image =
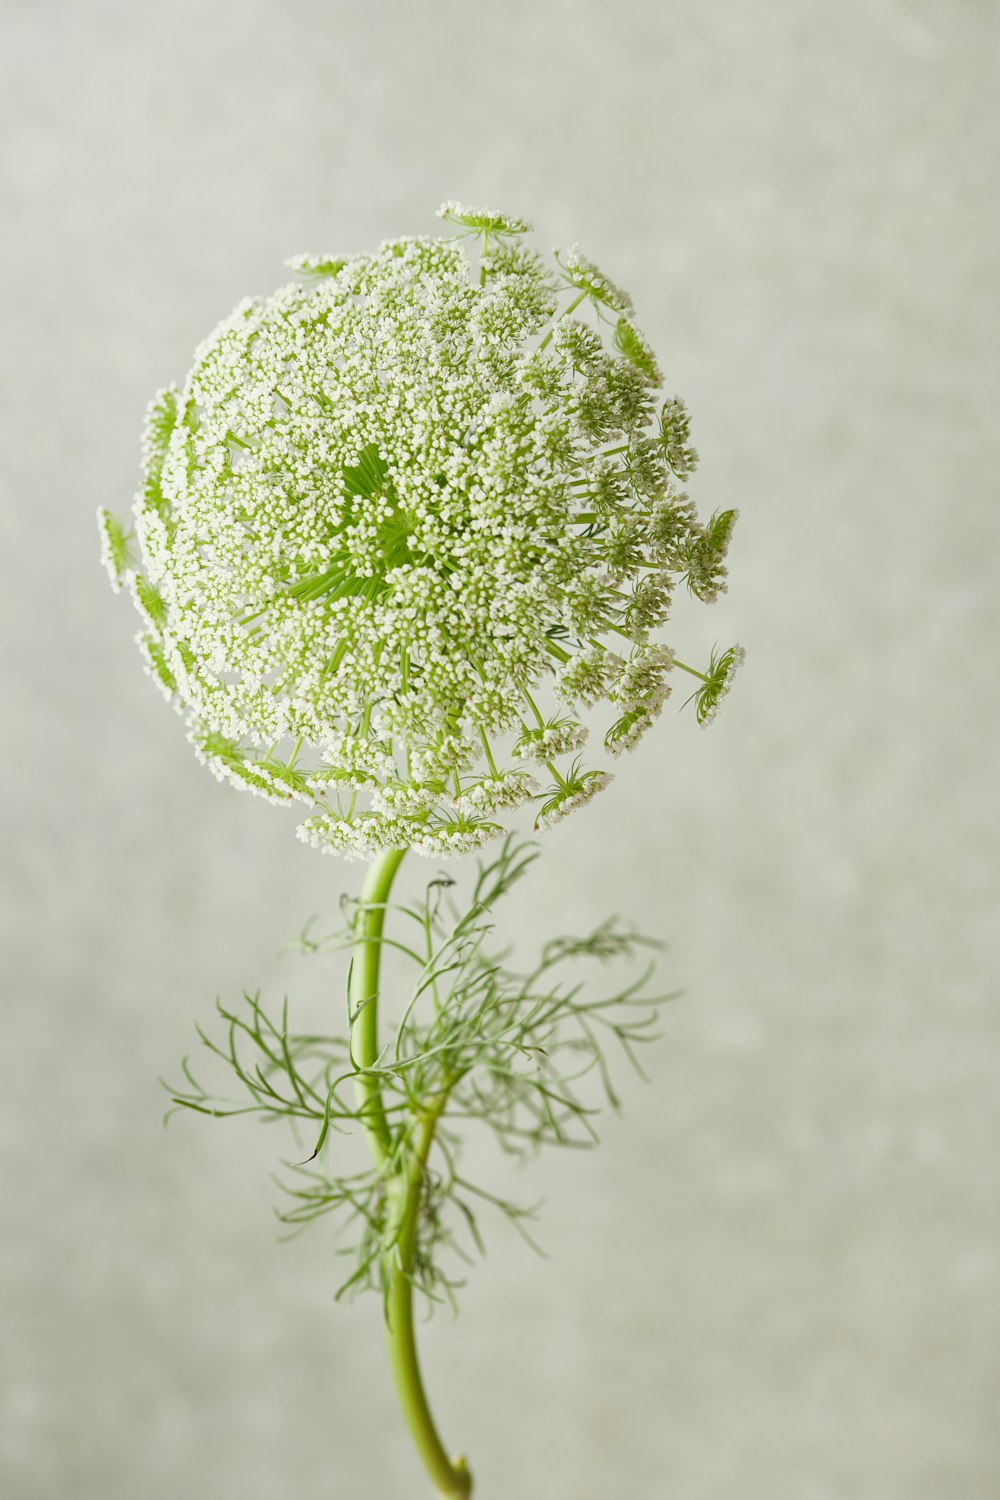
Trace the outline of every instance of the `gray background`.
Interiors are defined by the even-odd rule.
[[[435,231],[443,197],[503,207],[535,219],[543,244],[577,241],[632,292],[673,387],[689,399],[704,460],[693,488],[702,509],[741,505],[730,592],[714,611],[681,610],[672,641],[695,653],[737,637],[751,653],[742,679],[710,732],[670,714],[593,807],[546,838],[545,864],[507,918],[527,938],[595,922],[614,906],[671,939],[665,977],[688,988],[600,1153],[539,1162],[520,1190],[549,1200],[540,1227],[548,1264],[499,1231],[454,1323],[445,1314],[423,1336],[430,1382],[447,1440],[468,1450],[485,1499],[995,1500],[1000,1491],[997,831],[997,5],[910,0],[551,3],[70,3],[4,1],[0,14],[2,391],[3,917],[1,1491],[12,1500],[263,1500],[297,1494],[385,1497],[425,1493],[388,1388],[375,1302],[335,1309],[327,1231],[281,1247],[270,1212],[278,1137],[250,1126],[182,1120],[163,1133],[157,1074],[171,1074],[215,996],[254,986],[339,998],[339,974],[275,959],[280,942],[358,876],[295,842],[285,815],[212,782],[139,667],[129,604],[111,597],[97,562],[94,506],[126,507],[136,481],[138,428],[151,390],[184,373],[193,346],[240,296],[278,285],[289,253],[365,249],[387,234]]]

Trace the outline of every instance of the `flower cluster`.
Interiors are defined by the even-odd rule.
[[[301,278],[267,298],[244,300],[199,348],[185,386],[161,391],[150,406],[144,437],[144,476],[130,529],[102,510],[102,555],[115,587],[127,586],[144,623],[138,639],[149,672],[185,718],[195,751],[216,776],[280,804],[298,800],[309,807],[299,835],[323,849],[365,857],[392,846],[438,855],[459,854],[505,832],[502,815],[535,800],[546,823],[587,802],[611,776],[554,762],[584,750],[590,729],[584,711],[606,703],[615,715],[603,743],[612,755],[635,744],[663,706],[674,654],[649,638],[667,620],[677,584],[709,602],[725,587],[725,557],[736,512],[724,511],[703,525],[679,487],[696,463],[683,402],[654,400],[661,377],[652,350],[632,320],[632,301],[575,248],[548,261],[522,242],[530,226],[517,217],[447,203],[439,214],[459,230],[452,238],[402,238],[347,259],[304,255],[289,263]],[[705,685],[707,719],[722,693],[697,671]],[[528,763],[552,779],[542,787]]]

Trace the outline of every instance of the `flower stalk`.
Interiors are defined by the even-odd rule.
[[[358,1071],[355,1085],[358,1107],[374,1160],[388,1173],[385,1191],[390,1213],[383,1269],[387,1349],[399,1403],[418,1453],[439,1493],[450,1500],[465,1500],[472,1492],[472,1477],[462,1456],[452,1460],[441,1442],[425,1392],[416,1345],[413,1312],[413,1275],[419,1217],[427,1162],[436,1126],[449,1097],[447,1086],[424,1108],[411,1132],[405,1129],[397,1143],[385,1112],[378,1072],[378,1009],[382,936],[388,899],[394,879],[406,850],[387,850],[371,863],[362,886],[350,980],[351,1053]]]
[[[382,933],[391,886],[406,850],[390,849],[372,861],[363,882],[355,927],[356,939],[351,961],[349,990],[351,1057],[358,1074],[355,1089],[359,1109],[374,1160],[380,1167],[392,1154],[392,1137],[386,1116],[377,1074],[373,1073],[378,1057],[378,995]]]
[[[386,1289],[386,1331],[388,1354],[399,1403],[416,1448],[440,1495],[465,1500],[472,1492],[472,1478],[463,1455],[451,1460],[441,1441],[427,1400],[416,1345],[413,1314],[413,1270],[417,1230],[427,1157],[444,1102],[444,1098],[424,1116],[413,1141],[404,1148],[404,1166],[390,1182],[389,1192],[398,1213],[397,1237],[384,1270]]]

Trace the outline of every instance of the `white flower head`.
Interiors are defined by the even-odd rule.
[[[605,746],[611,755],[616,757],[628,750],[634,749],[640,739],[655,721],[662,709],[662,702],[657,702],[648,707],[635,708],[628,711],[610,727],[605,737]]]
[[[467,207],[453,200],[448,200],[437,211],[437,216],[447,221],[485,235],[519,235],[530,232],[533,226],[527,221],[517,216],[499,213],[493,210]]]
[[[565,701],[590,707],[608,696],[609,687],[624,666],[622,659],[614,652],[596,642],[572,655],[556,669],[554,685],[556,693]]]
[[[423,784],[405,780],[393,780],[372,789],[371,804],[375,811],[390,816],[399,816],[419,819],[427,816],[442,799],[443,788],[440,783]]]
[[[108,575],[112,588],[116,592],[120,591],[127,578],[129,557],[128,538],[121,522],[104,507],[99,507],[97,515],[101,539],[101,561]]]
[[[693,464],[685,410],[677,400],[653,410],[660,369],[634,321],[631,299],[576,249],[549,260],[522,242],[531,227],[520,217],[448,202],[439,212],[459,235],[388,240],[369,255],[302,255],[289,262],[299,279],[267,297],[245,299],[199,346],[185,384],[156,392],[142,436],[143,477],[129,524],[100,511],[102,558],[115,588],[127,587],[144,623],[139,639],[148,672],[185,719],[196,753],[217,777],[273,802],[307,804],[302,839],[353,858],[405,846],[439,857],[463,852],[505,832],[503,819],[538,792],[524,761],[548,765],[556,779],[539,816],[547,824],[588,801],[609,779],[599,769],[560,771],[552,764],[588,742],[583,710],[611,713],[605,744],[612,754],[634,741],[661,708],[672,654],[647,639],[665,621],[676,581],[707,601],[720,592],[734,511],[721,512],[704,527],[670,485]],[[699,690],[699,718],[709,717],[728,688],[732,660]]]
[[[655,386],[662,385],[662,376],[654,352],[642,333],[628,318],[621,316],[617,323],[614,338],[614,344],[624,358],[639,368]]]
[[[673,650],[662,644],[643,644],[635,647],[613,683],[610,695],[612,700],[629,710],[640,709],[647,711],[662,705],[671,690],[665,678],[673,666],[675,658]]]
[[[633,301],[627,292],[620,288],[591,261],[581,254],[577,246],[573,246],[564,256],[555,255],[568,281],[594,303],[606,306],[625,315],[631,315],[634,311]]]
[[[614,780],[612,773],[595,771],[579,772],[575,766],[567,776],[554,787],[538,813],[535,824],[535,830],[553,826],[571,813],[588,804],[597,794]]]
[[[665,402],[661,407],[659,441],[672,471],[682,481],[690,476],[698,462],[698,451],[690,444],[690,417],[682,398],[674,397]]]
[[[469,784],[455,800],[455,810],[462,815],[479,818],[491,816],[520,807],[531,800],[538,788],[538,782],[530,773],[520,770],[507,770],[494,776],[488,776]]]
[[[453,857],[474,851],[505,832],[501,825],[481,819],[460,817],[452,821],[440,823],[417,836],[412,846],[416,852],[432,857]]]
[[[694,694],[697,704],[697,720],[704,727],[717,717],[721,701],[729,692],[736,673],[745,660],[747,651],[737,644],[720,653],[713,649],[708,671],[704,679],[704,686]]]
[[[525,727],[513,747],[515,757],[532,760],[542,763],[575,752],[584,746],[589,736],[588,727],[572,718],[559,718],[535,726]]]
[[[297,834],[302,841],[326,853],[338,853],[349,859],[370,859],[390,848],[407,849],[412,843],[412,829],[406,821],[378,814],[366,814],[355,818],[338,814],[324,813],[307,818],[298,826]]]

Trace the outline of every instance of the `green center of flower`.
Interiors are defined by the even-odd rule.
[[[374,443],[363,448],[358,464],[343,466],[341,473],[346,495],[342,526],[330,536],[330,564],[322,570],[297,578],[285,591],[288,597],[304,601],[329,600],[354,596],[373,600],[389,592],[386,576],[394,569],[433,562],[430,554],[416,555],[409,545],[415,529],[413,520],[398,503],[387,469]],[[367,531],[364,567],[359,569],[350,549],[344,543],[344,533]]]

